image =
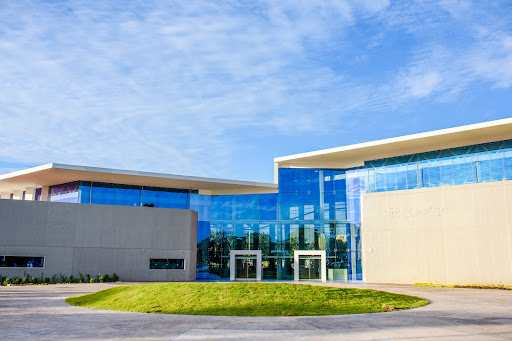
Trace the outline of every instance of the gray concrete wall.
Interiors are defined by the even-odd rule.
[[[80,273],[93,275],[117,273],[121,280],[128,281],[193,281],[196,277],[197,213],[192,210],[85,204],[9,200],[0,199],[0,255],[11,256],[45,256],[45,268],[0,268],[0,273],[6,276],[22,275],[24,270],[34,277],[44,273],[45,277],[50,277],[54,274],[76,275]],[[149,270],[149,258],[174,258],[185,259],[185,270]]]
[[[362,209],[362,239],[363,277],[367,282],[408,284],[422,282],[445,284],[482,284],[512,285],[512,181],[500,181],[494,182],[363,194]]]

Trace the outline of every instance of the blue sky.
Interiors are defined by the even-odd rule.
[[[274,157],[503,118],[512,116],[512,3],[508,1],[320,1],[120,1],[102,2],[80,1],[20,1],[0,1],[0,173],[50,162],[272,182]]]

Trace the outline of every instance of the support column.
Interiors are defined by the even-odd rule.
[[[35,196],[35,188],[33,187],[26,187],[25,190],[25,200],[33,201]]]
[[[13,191],[13,200],[22,200],[23,192],[22,190],[15,190],[17,191]]]
[[[49,186],[42,186],[41,199],[41,201],[49,201]]]

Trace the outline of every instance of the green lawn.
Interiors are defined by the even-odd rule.
[[[66,298],[67,303],[77,306],[90,308],[133,312],[198,315],[255,316],[290,316],[351,314],[381,312],[414,308],[429,304],[428,300],[417,297],[396,294],[373,290],[335,288],[318,286],[275,283],[158,283],[142,285],[121,286],[89,294]]]

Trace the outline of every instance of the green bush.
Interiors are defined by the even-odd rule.
[[[69,281],[69,280],[67,276],[62,274],[63,273],[59,273],[60,281],[59,283],[68,283]]]
[[[23,277],[14,276],[11,278],[9,278],[0,274],[0,285],[7,285],[12,284],[16,285],[23,284],[48,284],[71,283],[100,283],[115,282],[119,281],[119,276],[115,273],[111,276],[107,274],[102,274],[100,273],[96,276],[91,277],[88,273],[84,276],[81,272],[78,277],[71,275],[68,277],[62,273],[56,274],[51,277],[44,277],[44,273],[41,274],[40,277],[34,277],[24,272]]]

